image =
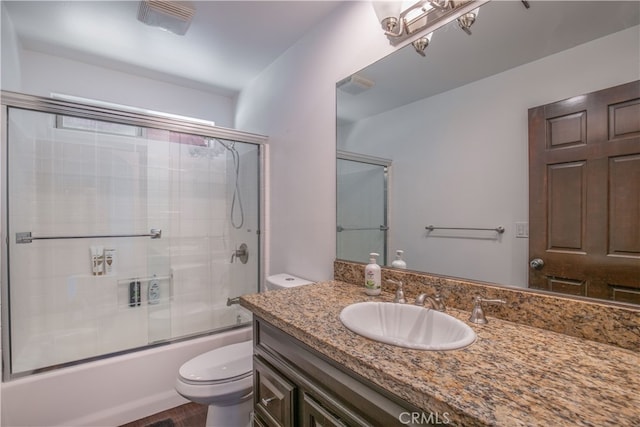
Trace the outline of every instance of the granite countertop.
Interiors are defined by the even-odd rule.
[[[377,297],[366,296],[360,286],[337,281],[331,281],[295,288],[242,296],[241,305],[327,357],[425,411],[444,417],[454,425],[543,426],[640,426],[640,353],[493,318],[488,314],[489,323],[485,325],[470,324],[479,336],[474,344],[464,349],[452,351],[424,351],[407,349],[379,343],[355,334],[344,327],[339,319],[339,313],[346,305],[363,301],[392,301],[393,295],[385,292]],[[446,312],[466,322],[470,313],[449,308]]]

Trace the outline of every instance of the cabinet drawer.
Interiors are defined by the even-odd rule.
[[[259,415],[254,412],[253,415],[252,422],[252,426],[255,427],[268,427],[266,423],[261,419]]]
[[[316,427],[320,426],[335,427],[346,427],[347,425],[339,418],[331,413],[318,402],[311,398],[307,393],[303,393],[303,398],[301,403],[302,423],[302,427]]]
[[[283,377],[259,356],[254,356],[253,360],[254,372],[254,409],[263,419],[269,426],[290,427],[294,426],[294,403],[295,385]]]

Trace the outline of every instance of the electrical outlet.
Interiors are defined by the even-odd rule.
[[[516,238],[528,238],[529,236],[529,226],[528,222],[517,222],[515,223],[516,233]]]

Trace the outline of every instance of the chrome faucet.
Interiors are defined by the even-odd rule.
[[[484,299],[479,296],[475,296],[473,300],[474,301],[474,305],[469,321],[473,323],[480,324],[484,324],[489,323],[485,316],[482,306],[482,303],[498,303],[505,304],[507,301],[500,299]]]
[[[397,281],[389,279],[387,279],[387,282],[392,283],[397,285],[396,295],[393,302],[396,303],[405,304],[406,302],[403,289],[403,282],[401,281]]]
[[[414,304],[420,306],[424,306],[428,302],[432,309],[443,312],[446,311],[446,307],[444,303],[443,299],[439,293],[439,291],[437,291],[436,295],[432,297],[427,295],[425,292],[417,296]]]

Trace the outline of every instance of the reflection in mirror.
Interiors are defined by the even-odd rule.
[[[455,21],[437,30],[422,57],[410,45],[354,74],[374,84],[360,91],[346,90],[356,79],[348,79],[337,86],[337,143],[338,151],[389,159],[394,173],[388,184],[388,254],[403,249],[408,269],[512,286],[529,287],[531,275],[529,234],[547,233],[530,225],[529,176],[529,109],[640,80],[640,4],[636,2],[589,1],[533,2],[526,9],[521,1],[492,1],[482,6],[471,36],[461,31]],[[625,302],[640,301],[640,225],[631,226],[625,252],[614,256],[625,260],[632,281],[625,283]],[[625,155],[632,161],[625,163],[627,176],[632,177],[627,196],[640,200],[639,190],[640,160],[640,129],[627,129]],[[338,252],[338,258],[366,263],[370,249],[365,232],[338,233],[339,245],[359,248],[356,253]],[[349,199],[364,205],[362,188],[355,185],[352,193],[342,192],[338,199],[338,212]],[[558,292],[589,296],[585,286],[575,288],[559,274],[551,278],[572,291],[557,288]],[[638,101],[631,100],[625,112],[637,127]],[[344,168],[338,167],[338,188],[347,178]],[[377,206],[385,202],[372,196],[367,202]],[[640,212],[627,212],[626,218],[638,220]],[[582,265],[585,275],[599,266]],[[615,299],[613,289],[603,298]],[[503,226],[504,234],[491,230]],[[353,222],[352,227],[371,225]],[[608,283],[611,290],[621,283]]]
[[[390,161],[369,156],[361,156],[338,152],[337,165],[337,174],[340,178],[337,183],[337,257],[343,259],[355,259],[362,252],[379,254],[378,262],[385,266],[387,250],[387,210],[388,176]],[[356,238],[351,238],[354,233]]]

